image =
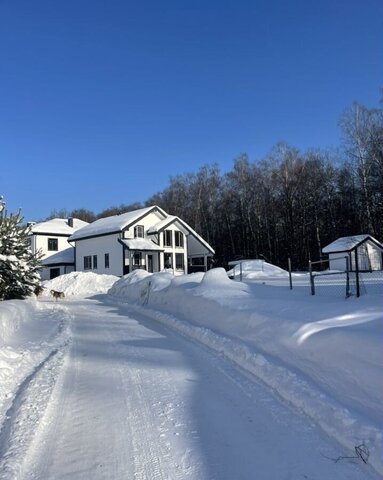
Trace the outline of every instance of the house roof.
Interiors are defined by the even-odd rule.
[[[189,225],[179,217],[169,215],[164,219],[148,229],[148,234],[153,234],[158,233],[168,227],[171,223],[177,222],[187,231],[192,235],[202,244],[213,254],[215,253],[214,249]]]
[[[383,246],[380,242],[370,235],[366,234],[362,234],[353,236],[339,238],[322,249],[322,253],[330,253],[347,252],[353,250],[363,243],[368,240],[372,241],[375,244],[383,250]]]
[[[119,239],[120,243],[127,247],[129,250],[152,251],[161,251],[165,250],[163,249],[150,240],[142,238],[135,238],[133,239]]]
[[[213,254],[215,253],[213,248],[183,220],[175,216],[169,215],[158,206],[152,206],[136,210],[119,215],[117,215],[100,219],[78,230],[68,238],[69,242],[105,235],[121,232],[144,217],[152,211],[157,211],[164,218],[148,229],[148,233],[151,234],[157,233],[161,231],[172,223],[177,222],[187,231],[192,235],[208,250]]]
[[[147,233],[150,234],[154,234],[159,232],[163,230],[178,219],[178,217],[170,215],[167,216],[167,217],[149,228]]]
[[[69,239],[69,241],[73,241],[97,236],[121,232],[130,225],[146,215],[150,212],[156,210],[160,212],[165,218],[166,214],[163,210],[156,206],[152,206],[121,214],[99,219],[75,232]]]
[[[77,218],[73,218],[73,228],[68,223],[68,219],[62,218],[56,218],[43,222],[37,223],[31,226],[31,234],[46,234],[71,235],[77,230],[85,227],[88,223]]]
[[[66,249],[58,252],[42,260],[41,264],[46,266],[54,264],[74,264],[74,249],[73,247],[69,247]]]

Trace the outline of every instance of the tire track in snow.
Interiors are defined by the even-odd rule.
[[[24,378],[13,395],[13,399],[5,414],[5,419],[0,430],[0,480],[12,480],[18,477],[26,454],[30,446],[37,428],[47,406],[61,368],[69,342],[68,318],[64,311],[64,316],[58,325],[57,334],[52,345],[45,342],[41,343],[49,349],[46,356],[33,369],[31,373]],[[48,316],[55,313],[46,312]]]

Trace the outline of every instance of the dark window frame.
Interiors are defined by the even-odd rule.
[[[134,238],[144,238],[144,234],[145,234],[144,230],[144,226],[142,225],[136,225],[134,228]]]
[[[184,254],[180,253],[176,253],[175,256],[175,266],[176,270],[181,271],[181,270],[184,271],[185,269]],[[182,261],[179,261],[180,260]]]
[[[177,231],[174,232],[175,236],[175,247],[182,248],[184,247],[184,234],[180,231],[175,230]]]
[[[104,256],[104,263],[105,269],[110,268],[110,262],[109,253],[105,253]]]
[[[92,256],[88,255],[83,257],[84,259],[84,270],[91,270],[92,268]]]
[[[132,259],[132,263],[134,267],[140,267],[142,263],[142,252],[135,252],[133,255]]]
[[[56,238],[48,238],[48,251],[58,251],[58,239]]]
[[[172,253],[165,252],[164,255],[164,266],[167,270],[169,267],[169,269],[173,268],[173,257]]]
[[[164,230],[163,235],[163,243],[165,247],[172,247],[173,245],[173,231],[171,230]]]
[[[98,268],[98,264],[97,255],[93,255],[93,269],[97,269]]]

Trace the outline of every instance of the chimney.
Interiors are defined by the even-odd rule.
[[[73,221],[74,221],[73,217],[69,217],[68,220],[68,226],[73,228]]]

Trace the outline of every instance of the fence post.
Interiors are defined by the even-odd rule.
[[[292,259],[288,258],[288,263],[289,275],[289,279],[290,289],[291,291],[293,287],[292,282],[292,273],[291,264],[291,260]]]
[[[310,259],[309,264],[309,269],[310,279],[311,291],[311,295],[315,295],[315,290],[314,277],[312,271],[312,263]]]
[[[359,264],[358,257],[358,251],[356,247],[355,252],[355,263],[356,289],[356,295],[359,299],[360,295],[360,286],[359,271],[359,267],[358,262]]]
[[[351,296],[350,289],[350,281],[349,272],[350,268],[349,267],[349,260],[348,256],[345,257],[346,261],[346,298],[348,298]]]

